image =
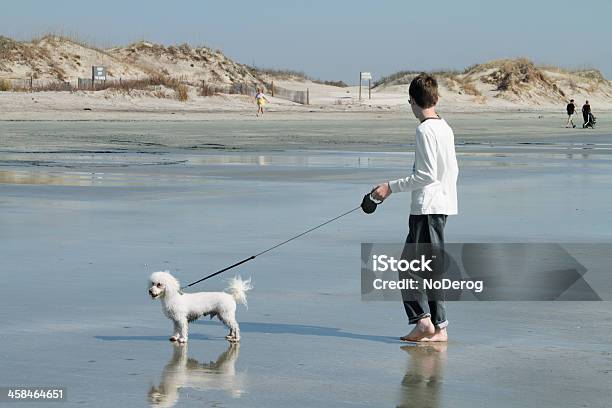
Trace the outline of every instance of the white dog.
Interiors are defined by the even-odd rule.
[[[150,278],[151,285],[148,291],[152,299],[161,298],[163,313],[174,322],[174,333],[170,340],[185,344],[188,339],[188,323],[194,321],[203,316],[217,317],[230,331],[226,338],[231,342],[238,342],[240,338],[239,326],[235,318],[236,303],[247,305],[246,292],[252,289],[250,280],[243,281],[240,277],[234,277],[225,292],[202,292],[190,294],[181,292],[179,281],[167,271],[153,272]]]

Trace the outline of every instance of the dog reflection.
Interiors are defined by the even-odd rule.
[[[425,345],[406,346],[400,347],[410,355],[409,367],[402,381],[401,403],[397,407],[408,408],[414,407],[425,408],[438,408],[440,405],[440,399],[443,375],[443,370],[446,359],[447,344],[443,343],[434,343]]]
[[[187,344],[175,344],[172,357],[163,370],[160,384],[151,386],[148,395],[149,402],[152,406],[165,407],[172,407],[179,401],[179,391],[184,388],[191,388],[199,391],[216,390],[223,390],[235,398],[240,398],[244,391],[245,373],[236,373],[235,364],[239,355],[239,344],[230,344],[228,349],[221,354],[215,362],[201,363],[194,359],[188,357]]]

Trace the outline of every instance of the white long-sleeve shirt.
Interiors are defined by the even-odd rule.
[[[458,167],[455,153],[454,136],[452,129],[444,119],[434,118],[423,121],[416,129],[416,136],[415,159],[412,174],[405,178],[390,181],[389,185],[392,193],[412,191],[411,213],[416,215],[425,214],[441,214],[452,215],[457,214],[458,210],[456,185],[458,176]]]

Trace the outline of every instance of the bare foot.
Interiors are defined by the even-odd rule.
[[[413,330],[408,334],[400,338],[401,341],[415,342],[422,341],[426,338],[434,336],[436,332],[435,327],[428,316],[418,321]]]
[[[448,340],[448,336],[446,328],[438,329],[436,328],[434,334],[430,336],[426,337],[419,341],[424,342],[447,342]]]

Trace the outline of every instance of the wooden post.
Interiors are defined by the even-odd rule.
[[[368,82],[368,99],[371,99],[371,79],[369,79]]]
[[[359,100],[360,102],[362,98],[361,93],[362,89],[361,91],[361,85],[362,81],[361,80],[362,72],[360,72],[359,75]]]
[[[307,105],[311,104],[309,102],[309,88],[307,88],[306,93],[306,105]]]
[[[30,78],[30,91],[34,90],[33,89],[33,75],[31,75]]]
[[[271,96],[274,97],[274,82],[272,79],[271,86]]]

